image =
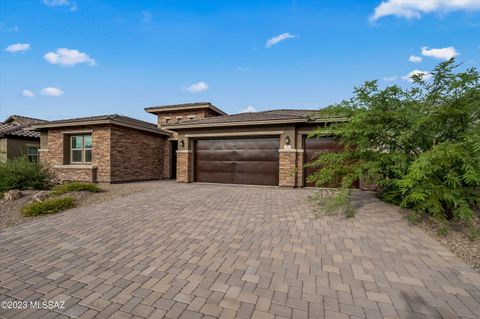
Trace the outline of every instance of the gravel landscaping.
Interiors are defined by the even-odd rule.
[[[450,228],[448,234],[445,236],[438,235],[436,226],[430,220],[423,220],[417,225],[431,237],[435,239],[466,263],[476,270],[480,272],[480,237],[478,237],[473,241],[468,238],[465,228],[459,227],[454,227]],[[476,215],[475,223],[478,230],[480,227],[480,218]]]
[[[142,182],[115,184],[99,184],[103,191],[99,193],[81,192],[74,192],[68,193],[68,195],[74,197],[76,201],[77,207],[87,206],[93,203],[97,203],[143,191],[160,187],[165,184],[165,181],[145,181],[147,182]],[[13,226],[43,218],[46,216],[24,217],[20,211],[23,206],[30,202],[33,196],[39,192],[38,190],[25,190],[22,197],[14,201],[0,200],[0,231]]]

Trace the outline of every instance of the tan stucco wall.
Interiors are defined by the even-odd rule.
[[[1,138],[0,141],[0,162],[5,162],[7,159],[7,138]]]
[[[0,138],[0,162],[4,162],[8,159],[12,159],[27,155],[28,151],[28,146],[35,146],[39,147],[40,145],[39,141],[33,140],[29,140],[13,138]]]

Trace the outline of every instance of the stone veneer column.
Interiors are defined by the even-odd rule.
[[[178,150],[177,153],[177,174],[176,178],[177,182],[181,182],[186,183],[192,182],[192,151],[190,150]]]
[[[304,150],[302,149],[297,149],[297,153],[296,151],[297,156],[296,158],[297,166],[296,173],[297,171],[296,178],[296,186],[299,187],[304,187]]]
[[[297,149],[279,149],[279,186],[284,187],[296,187],[297,163]]]

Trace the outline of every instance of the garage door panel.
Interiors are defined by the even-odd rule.
[[[316,160],[320,153],[329,152],[338,152],[342,151],[342,146],[337,138],[329,137],[322,137],[320,138],[310,139],[306,138],[304,143],[305,147],[305,163],[310,163]],[[317,186],[312,182],[307,182],[307,178],[314,173],[320,169],[319,167],[305,167],[304,174],[305,182],[304,180],[306,186]],[[335,181],[325,186],[329,187],[338,187],[340,182]]]
[[[278,185],[279,165],[278,158],[279,138],[238,138],[236,139],[225,139],[199,140],[195,141],[195,181],[203,182],[224,183],[244,184],[267,185]]]
[[[253,149],[241,150],[235,151],[235,160],[240,161],[258,161],[277,162],[278,160],[278,148],[273,151],[274,150],[262,149]]]
[[[235,166],[235,172],[238,173],[249,173],[253,171],[257,174],[273,174],[278,172],[278,170],[274,162],[260,161],[245,161],[241,162],[236,162],[234,166]]]
[[[233,179],[233,172],[225,172],[205,171],[201,171],[203,172],[198,172],[196,173],[196,177],[197,181],[201,182],[220,183],[225,183],[225,180],[228,180]]]
[[[197,171],[214,172],[232,172],[234,167],[234,162],[226,161],[198,161],[196,167]]]
[[[262,185],[278,185],[278,178],[275,178],[272,174],[248,173],[236,173],[235,175],[235,179],[237,184],[241,184]]]

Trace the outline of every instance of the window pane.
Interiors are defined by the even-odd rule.
[[[80,150],[72,150],[72,162],[81,162],[82,160],[82,151]]]
[[[36,147],[28,147],[28,155],[35,156],[37,156],[38,150],[38,148]]]
[[[85,150],[85,162],[92,162],[92,151],[90,150]]]
[[[84,145],[85,149],[91,149],[92,147],[92,137],[91,135],[88,135],[84,136]]]
[[[29,155],[28,158],[29,161],[32,162],[36,162],[38,161],[38,157],[37,156],[33,156]]]
[[[71,141],[71,148],[74,149],[82,149],[82,136],[72,136]]]

